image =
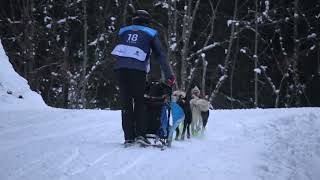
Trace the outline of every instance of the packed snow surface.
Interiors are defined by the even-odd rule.
[[[215,110],[210,112],[209,126],[204,136],[182,141],[174,141],[172,147],[162,151],[157,148],[142,148],[138,146],[124,148],[119,111],[91,110],[69,110],[49,108],[37,110],[0,110],[0,180],[56,180],[71,179],[78,180],[104,179],[116,180],[129,179],[133,180],[150,179],[158,180],[163,179],[170,180],[181,179],[192,180],[196,179],[209,180],[233,180],[244,179],[249,180],[266,179],[281,180],[291,179],[302,180],[319,180],[320,158],[320,117],[319,108],[276,109],[262,110]]]

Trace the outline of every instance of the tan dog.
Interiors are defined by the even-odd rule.
[[[192,99],[190,101],[190,106],[192,114],[191,130],[193,134],[199,132],[203,133],[204,130],[208,119],[209,113],[210,104],[207,100],[200,98],[200,91],[198,87],[196,87],[191,90],[192,95]]]

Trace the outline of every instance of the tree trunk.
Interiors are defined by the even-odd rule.
[[[197,11],[199,6],[200,0],[197,0],[197,1],[194,7],[192,7],[192,0],[189,0],[187,5],[185,7],[185,11],[184,13],[182,37],[183,46],[181,52],[181,67],[180,72],[181,82],[181,86],[180,88],[185,91],[186,90],[187,70],[187,58],[189,51],[189,43],[192,30],[192,28],[195,17]],[[192,10],[193,8],[193,12]]]
[[[201,54],[204,53],[213,47],[209,47],[210,45],[208,46],[210,39],[211,41],[213,36],[215,25],[216,13],[218,8],[221,1],[222,0],[218,0],[215,9],[212,2],[210,0],[210,5],[212,12],[212,17],[210,21],[210,27],[211,25],[210,31],[202,48],[196,52],[188,56],[188,57],[186,60],[187,62],[194,58],[198,56],[201,60]],[[197,64],[194,66],[194,70],[191,70],[189,75],[190,77],[191,78],[187,80],[190,82],[186,87],[186,90],[189,90],[192,82],[194,80],[198,65]],[[204,93],[206,88],[204,82],[204,86],[201,87],[203,90]],[[203,63],[204,63],[202,60],[200,61]],[[203,68],[203,65],[202,66]]]
[[[231,24],[231,33],[229,39],[229,43],[227,51],[227,55],[226,55],[224,63],[223,74],[219,79],[215,87],[215,88],[211,94],[210,99],[208,100],[212,101],[215,96],[219,93],[220,88],[226,79],[227,79],[228,75],[228,71],[231,54],[232,46],[233,46],[233,42],[235,38],[235,25],[234,21],[237,19],[238,7],[238,0],[235,0],[235,5],[233,15],[233,21]]]
[[[84,40],[84,44],[83,42],[84,47],[84,51],[82,67],[81,72],[80,90],[80,96],[82,107],[82,108],[86,108],[87,103],[86,100],[86,80],[85,82],[86,76],[86,71],[88,60],[88,48],[87,41],[88,43],[87,36],[88,35],[87,32],[88,28],[87,19],[87,1],[85,0],[83,0],[83,8],[84,14],[83,12],[84,20],[84,26],[83,24],[84,32],[83,36]]]
[[[168,34],[167,36],[169,37],[167,43],[167,58],[171,65],[172,63],[173,67],[174,68],[172,68],[174,72],[177,72],[177,60],[175,56],[175,53],[178,45],[177,44],[177,18],[178,18],[177,14],[176,5],[176,1],[169,1],[168,4],[169,2],[168,15]],[[180,87],[179,86],[179,82],[175,84],[178,86],[176,88]]]
[[[201,91],[202,97],[205,97],[206,95],[205,91],[206,77],[207,68],[208,62],[206,60],[204,55],[201,55],[202,63],[202,70],[203,68],[202,72],[202,76],[201,85],[202,83],[201,87]]]
[[[35,77],[33,73],[35,64],[35,58],[34,60],[35,54],[35,50],[34,37],[35,39],[34,33],[35,31],[33,14],[34,4],[33,0],[26,0],[22,2],[22,10],[23,12],[22,21],[25,26],[23,36],[24,34],[23,46],[22,44],[23,50],[22,48],[23,53],[23,57],[25,62],[24,67],[24,77],[29,81],[30,85],[32,89],[37,81],[34,79]]]
[[[122,18],[122,25],[126,25],[127,23],[127,13],[128,15],[127,11],[128,7],[127,9],[129,3],[132,3],[132,0],[126,0],[124,6],[124,8]]]
[[[232,109],[234,106],[234,102],[233,98],[234,100],[233,93],[233,85],[234,73],[235,69],[236,61],[238,57],[239,51],[239,37],[236,42],[236,46],[235,55],[234,54],[232,65],[230,77],[230,89],[231,105]]]
[[[69,98],[70,79],[69,76],[69,65],[70,67],[69,60],[70,53],[69,46],[70,37],[69,35],[70,29],[69,25],[68,20],[65,22],[64,33],[64,43],[63,60],[62,69],[62,74],[64,78],[64,82],[62,84],[62,105],[64,108],[68,108]],[[71,0],[67,0],[65,4],[65,8],[68,9],[69,1]],[[68,11],[65,11],[65,17],[68,17]]]
[[[292,69],[294,85],[293,96],[293,98],[295,106],[299,106],[300,104],[300,94],[302,90],[299,78],[298,69],[298,58],[299,60],[298,54],[300,43],[298,37],[298,17],[299,19],[298,8],[299,0],[295,0],[294,3],[294,25],[293,34],[294,46],[292,62]]]
[[[258,64],[258,0],[256,0],[255,3],[256,12],[255,13],[255,43],[254,54],[253,59],[254,57],[254,107],[257,108],[258,106],[258,84],[259,76],[258,78],[259,73]]]

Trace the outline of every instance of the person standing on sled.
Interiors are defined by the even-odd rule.
[[[137,10],[132,17],[132,25],[126,26],[121,28],[118,34],[118,42],[111,54],[116,57],[115,74],[119,85],[122,121],[122,126],[124,133],[125,144],[130,144],[136,142],[144,144],[151,144],[145,137],[146,132],[147,130],[144,115],[144,95],[146,79],[146,75],[149,70],[150,66],[149,60],[151,55],[151,51],[155,54],[159,62],[168,84],[171,86],[175,83],[175,77],[171,70],[171,69],[167,60],[165,54],[161,48],[161,44],[158,33],[155,29],[149,27],[151,20],[150,14],[144,10]]]

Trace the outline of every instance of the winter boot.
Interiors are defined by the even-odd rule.
[[[148,139],[143,136],[139,136],[135,139],[136,141],[136,142],[142,145],[149,146],[147,145],[151,145],[151,143]]]
[[[128,147],[134,145],[135,143],[135,141],[133,140],[125,140],[124,145],[124,147]]]

